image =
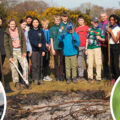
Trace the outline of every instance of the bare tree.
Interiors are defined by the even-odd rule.
[[[82,13],[86,13],[87,8],[88,9],[91,9],[93,5],[89,2],[88,3],[84,3],[80,5],[80,6],[76,8],[76,10],[80,10]]]
[[[105,8],[95,5],[94,4],[90,10],[90,16],[92,17],[96,17],[94,16],[99,17],[101,12],[105,10],[103,9]]]
[[[48,6],[48,4],[42,1],[27,1],[20,3],[14,6],[14,8],[13,6],[11,10],[14,11],[16,11],[20,13],[23,13],[30,10],[32,11],[36,11],[40,13],[44,11]],[[22,8],[22,9],[21,10],[21,8]]]
[[[6,8],[13,7],[19,3],[19,0],[1,0],[1,2]]]

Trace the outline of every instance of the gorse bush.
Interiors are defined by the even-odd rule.
[[[90,21],[91,19],[87,14],[83,14],[79,11],[75,11],[67,10],[67,9],[63,7],[59,8],[55,7],[49,7],[51,8],[47,8],[44,12],[40,13],[36,12],[38,11],[28,11],[25,13],[19,13],[21,14],[17,13],[19,12],[13,11],[12,12],[8,14],[7,19],[8,20],[12,18],[16,19],[17,23],[19,23],[19,20],[22,18],[26,18],[26,16],[31,15],[33,17],[37,17],[40,21],[44,18],[48,19],[50,22],[49,28],[50,27],[53,25],[54,21],[54,15],[59,14],[57,15],[62,15],[60,14],[64,11],[67,11],[69,15],[69,21],[74,23],[75,27],[77,24],[77,20],[78,16],[82,14],[85,18],[86,24],[90,25]]]

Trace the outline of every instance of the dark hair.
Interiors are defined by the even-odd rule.
[[[42,28],[41,27],[41,24],[38,18],[34,17],[32,20],[31,24],[31,28],[33,28],[33,24],[34,20],[37,20],[39,24],[38,29]]]
[[[25,19],[21,19],[19,23],[21,24],[27,21]]]
[[[111,16],[110,14],[109,20],[110,22],[110,18],[113,17],[115,22],[118,24],[119,24],[119,17],[117,15],[113,14]]]
[[[27,18],[26,19],[30,18],[33,19],[33,17],[29,15],[25,17]]]
[[[0,19],[3,20],[1,16],[0,15]]]
[[[65,11],[63,11],[61,15],[61,16],[66,17],[68,17],[68,13]]]
[[[9,24],[13,21],[14,21],[16,25],[16,20],[13,18],[9,20],[8,23]]]
[[[78,19],[82,19],[85,20],[84,16],[83,15],[79,15],[78,18]]]

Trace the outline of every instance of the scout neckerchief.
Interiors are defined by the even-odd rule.
[[[108,21],[107,19],[106,21],[102,22],[102,26],[103,24],[102,28],[103,32],[105,32],[105,28],[104,30],[106,23],[107,25]]]
[[[111,30],[112,30],[118,26],[118,24],[115,24],[115,26],[110,26]],[[110,39],[112,37],[110,33]]]
[[[118,24],[114,25],[116,26],[110,26],[110,27],[112,30],[118,26]]]

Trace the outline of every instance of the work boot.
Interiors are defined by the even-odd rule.
[[[15,85],[16,89],[19,90],[21,89],[21,84],[18,82],[16,82]]]
[[[39,80],[39,84],[44,84],[43,80],[41,80],[43,79]]]
[[[77,83],[78,82],[76,78],[73,78],[73,83]]]
[[[64,76],[60,77],[60,81],[64,81],[64,77],[62,77]]]
[[[101,82],[101,80],[96,80],[97,84],[100,84]]]
[[[66,83],[69,84],[71,83],[71,79],[67,79]]]
[[[38,85],[38,80],[34,80],[34,84],[37,85]]]
[[[56,81],[60,81],[60,80],[57,76]]]
[[[91,83],[92,79],[90,78],[88,78],[88,83]]]

